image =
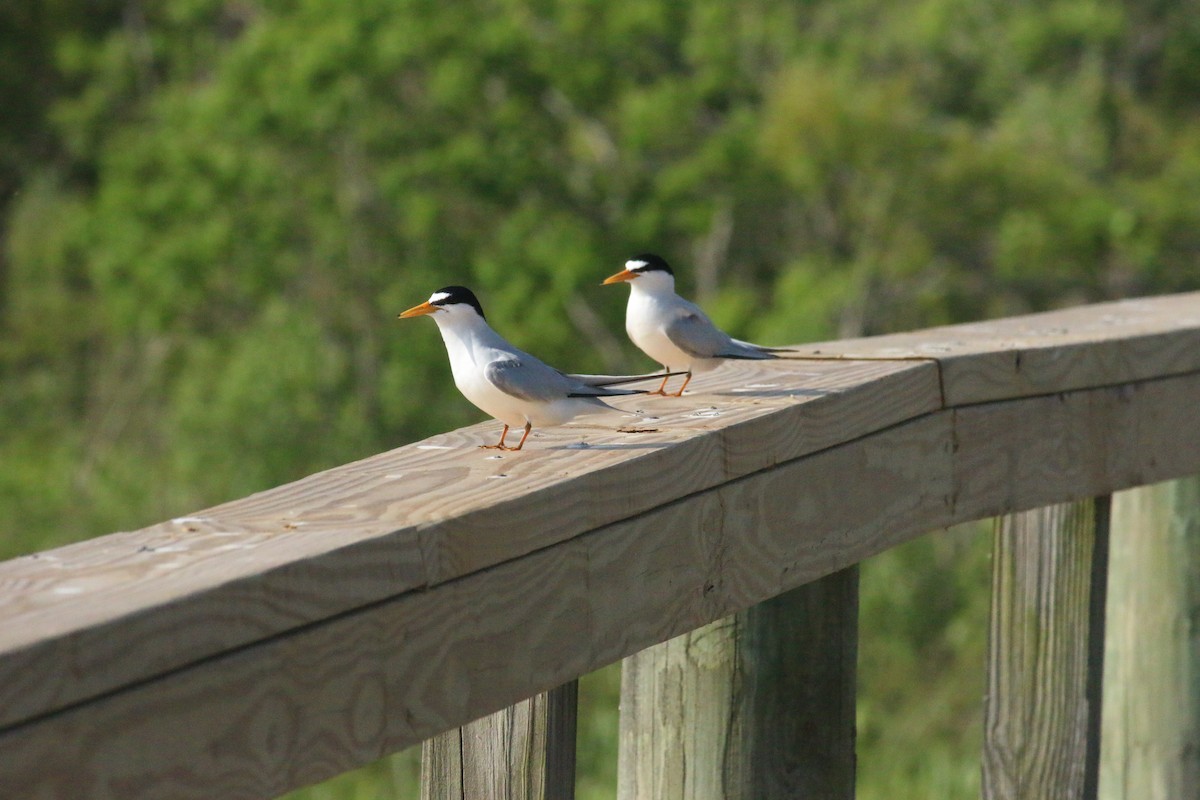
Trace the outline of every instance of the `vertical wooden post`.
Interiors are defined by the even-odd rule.
[[[983,759],[983,797],[987,800],[1094,800],[1097,793],[1106,582],[1108,558],[1109,497],[1052,506],[1002,517],[996,523]]]
[[[1114,496],[1104,704],[1105,733],[1101,765],[1101,797],[1107,800],[1167,800],[1200,797],[1200,476],[1119,493]]]
[[[577,698],[579,684],[572,682],[425,742],[422,751],[422,800],[571,800],[574,796]]]
[[[618,797],[622,800],[803,800],[852,800],[855,791],[855,687],[857,648],[858,570],[854,566],[626,659],[622,679]]]

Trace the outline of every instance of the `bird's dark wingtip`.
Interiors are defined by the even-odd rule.
[[[781,358],[771,351],[763,350],[759,352],[749,353],[720,353],[716,356],[720,358],[738,360],[771,360]]]

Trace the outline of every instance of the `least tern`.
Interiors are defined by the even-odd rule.
[[[788,351],[784,348],[768,348],[735,339],[719,329],[698,306],[676,294],[673,270],[663,257],[645,252],[626,261],[624,270],[607,278],[602,285],[628,282],[631,290],[626,312],[626,330],[631,340],[645,353],[663,366],[668,375],[678,371],[686,372],[685,382],[673,396],[680,397],[694,373],[711,370],[727,359],[743,359],[758,360],[779,358],[776,353]],[[665,375],[661,385],[650,394],[667,395]]]
[[[560,425],[578,415],[617,410],[603,402],[602,397],[645,394],[645,390],[613,389],[613,385],[661,377],[657,374],[634,376],[575,375],[563,373],[513,346],[489,326],[478,300],[472,291],[462,286],[449,286],[437,291],[425,302],[401,313],[399,319],[430,315],[437,324],[446,346],[456,387],[469,401],[505,425],[497,445],[483,445],[486,449],[521,450],[533,426]],[[517,447],[505,446],[505,439],[511,427],[523,427],[524,432]]]

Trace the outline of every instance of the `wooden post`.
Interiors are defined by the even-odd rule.
[[[1052,506],[1002,517],[996,522],[983,758],[983,797],[987,800],[1094,800],[1097,791],[1104,632],[1104,610],[1108,555],[1109,497]]]
[[[1109,596],[1104,711],[1105,726],[1101,766],[1101,797],[1107,800],[1167,800],[1200,797],[1200,476],[1114,494],[1112,553]]]
[[[622,684],[618,796],[622,800],[769,800],[815,798],[822,800],[851,800],[854,795],[855,761],[855,686],[857,647],[858,571],[855,566],[787,593],[738,614],[634,655],[625,661]]]
[[[578,682],[574,681],[425,742],[422,751],[422,800],[571,800],[574,796]]]

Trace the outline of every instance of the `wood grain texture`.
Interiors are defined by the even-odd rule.
[[[853,800],[856,794],[856,719],[859,583],[857,564],[743,611],[738,616],[745,619],[746,640],[741,654],[747,680],[741,700],[743,722],[736,764],[730,759],[727,784],[738,788],[733,796],[745,800],[791,800],[795,798],[821,798],[825,800]]]
[[[941,364],[947,406],[951,406],[1130,382],[1200,370],[1200,292],[1091,305],[1038,314],[875,337],[803,346],[800,351],[814,356],[856,358],[930,358]]]
[[[425,741],[422,748],[422,800],[571,800],[574,796],[578,682],[572,681],[551,691],[520,702],[491,715]]]
[[[528,451],[501,457],[474,449],[495,434],[493,423],[445,434],[262,493],[138,531],[122,533],[0,564],[0,726],[10,725],[232,649],[424,586],[433,586],[778,463],[853,439],[942,407],[938,375],[941,368],[950,405],[982,397],[1022,395],[1113,383],[1182,370],[1199,358],[1195,324],[1198,294],[1112,304],[905,335],[923,362],[794,361],[756,362],[725,368],[692,382],[697,391],[679,400],[620,400],[626,409],[645,407],[655,419],[612,418],[536,433]],[[839,344],[844,351],[903,356],[893,338]],[[956,374],[986,376],[972,383],[1001,390],[960,394]],[[632,423],[652,433],[618,433],[612,428]]]
[[[696,391],[681,399],[620,398],[626,408],[646,407],[652,417],[593,417],[590,422],[536,433],[524,452],[499,455],[475,446],[495,437],[494,425],[482,425],[439,436],[205,511],[135,532],[121,533],[0,564],[0,726],[8,725],[261,639],[422,587],[430,586],[515,558],[692,493],[868,433],[938,408],[936,368],[930,364],[778,362],[717,371],[693,381]],[[614,428],[634,423],[643,433],[620,433]]]
[[[432,588],[420,589],[237,649],[0,732],[0,798],[265,798],[328,777],[491,713],[595,669],[841,569],[925,531],[960,521],[981,509],[1024,508],[1044,502],[1053,473],[1034,484],[1007,470],[982,482],[971,480],[977,464],[1013,464],[1027,444],[1025,435],[980,435],[979,418],[946,410],[757,472]],[[1133,437],[1148,448],[1129,450],[1121,460],[1099,459],[1084,477],[1068,472],[1055,492],[1104,491],[1103,484],[1172,469],[1200,473],[1200,414],[1161,417],[1163,410],[1195,399],[1198,376],[1185,376],[1139,385],[1070,393],[1063,405],[1070,409],[1111,408],[1144,420],[1164,419],[1177,426],[1168,437]],[[995,404],[990,411],[1029,432],[1080,452],[1095,433],[1052,416],[1026,415],[1028,399]]]
[[[1026,398],[954,409],[955,447],[961,454],[956,467],[954,506],[956,519],[966,521],[1100,494],[1192,474],[1200,446],[1200,428],[1195,411],[1200,392],[1200,375],[1192,374],[1098,390],[1069,392],[1046,397]],[[987,444],[999,438],[1011,443],[998,453]]]
[[[855,780],[855,713],[858,588],[856,565],[754,606],[739,613],[630,656],[623,662],[618,792],[620,800],[776,800],[812,798],[853,800]]]
[[[0,797],[53,798],[67,786],[90,798],[263,798],[322,779],[488,714],[588,671],[862,559],[924,528],[922,508],[934,502],[947,515],[950,474],[933,471],[950,437],[946,418],[910,422],[867,444],[833,448],[458,580],[418,591],[232,652],[138,686],[0,733]],[[886,488],[842,509],[848,470]],[[742,537],[746,518],[762,519],[752,539]],[[809,497],[799,502],[790,488],[799,482],[811,486]],[[937,497],[926,495],[931,474]]]
[[[1102,800],[1165,800],[1200,797],[1200,624],[1200,476],[1117,493],[1113,499],[1112,543],[1108,608],[1100,793]]]
[[[1108,561],[1108,499],[1053,505],[1006,516],[997,521],[993,552],[992,604],[985,715],[982,796],[987,800],[1095,800],[1097,787],[1104,632],[1103,602]]]
[[[475,448],[496,434],[493,424],[453,432],[170,522],[0,564],[0,797],[269,797],[422,740],[851,564],[932,527],[1200,472],[1200,374],[1194,371],[1196,294],[1003,323],[970,345],[917,354],[915,361],[786,360],[731,366],[693,382],[697,391],[679,400],[623,400],[626,410],[644,406],[654,418],[610,417],[537,433],[525,451],[496,458]],[[1006,337],[1024,324],[1028,341],[1015,347]]]
[[[710,624],[633,655],[623,661],[620,712],[617,800],[654,797],[663,800],[718,800],[727,796],[724,778],[724,754],[735,735],[731,728],[737,715],[734,684],[739,679],[735,651],[738,625],[734,616]]]

